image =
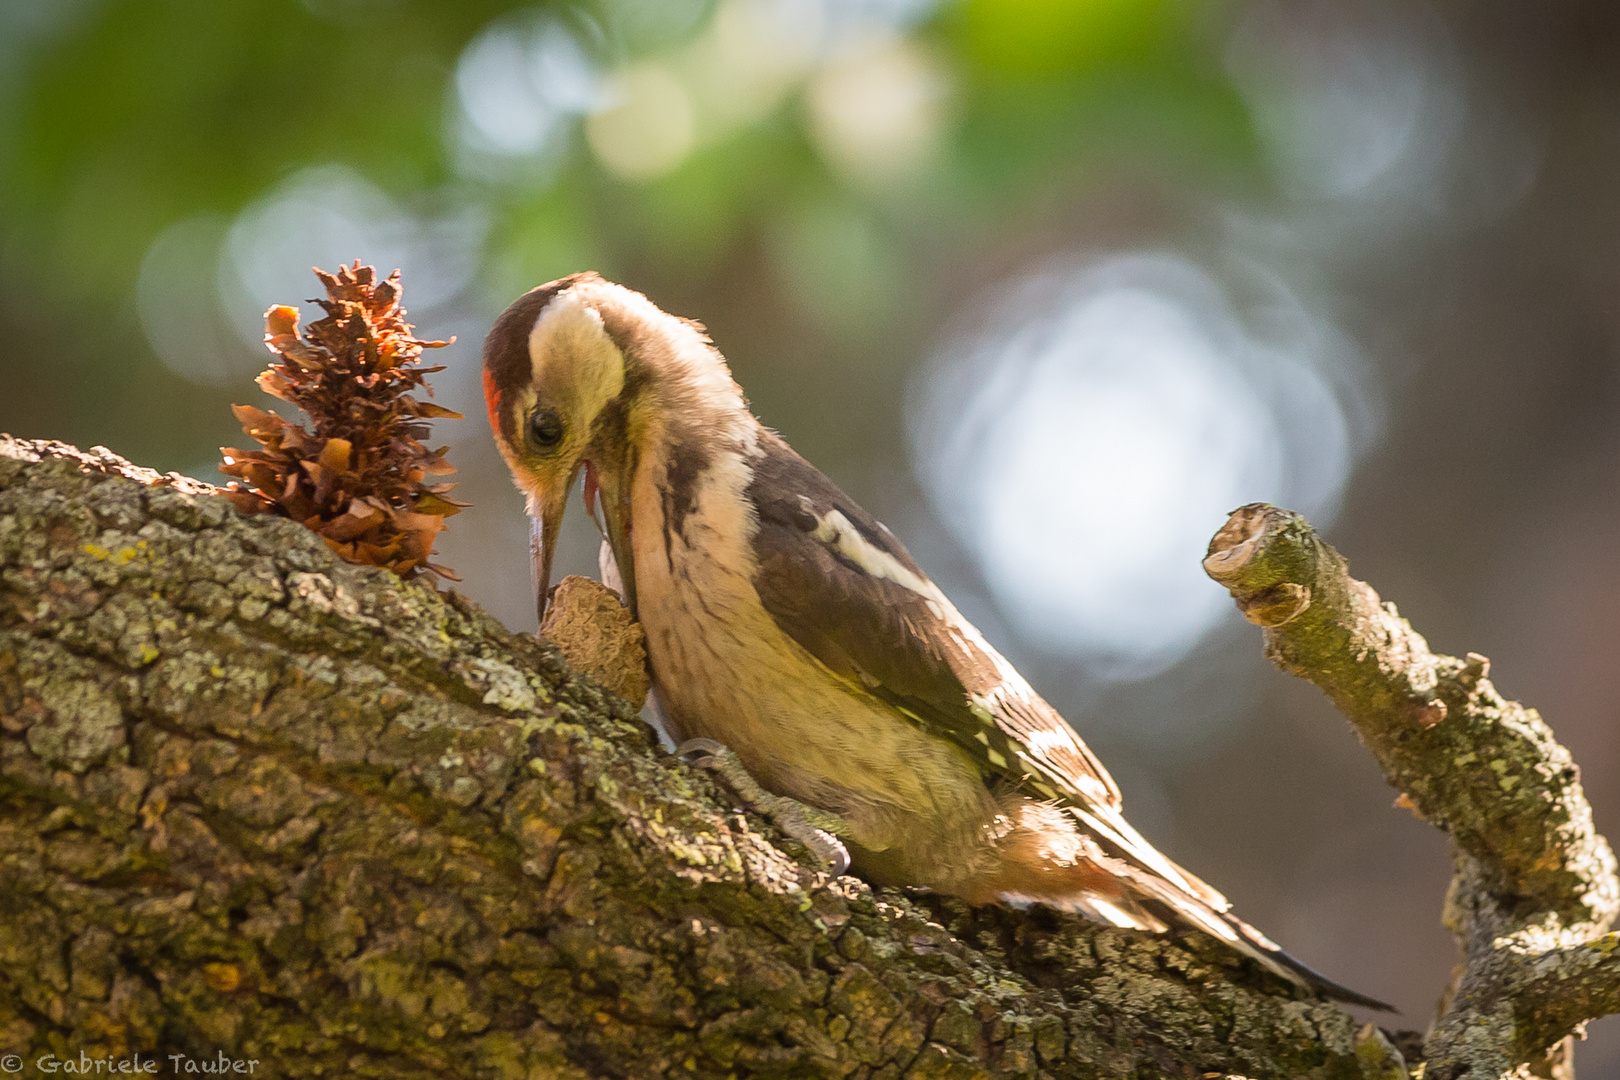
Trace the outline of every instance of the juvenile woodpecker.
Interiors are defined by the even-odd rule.
[[[664,313],[640,294],[586,272],[551,282],[520,297],[498,318],[484,345],[484,385],[492,430],[536,523],[533,550],[541,607],[549,587],[555,546],[569,491],[583,470],[585,504],[605,535],[604,567],[645,629],[656,697],[675,738],[722,743],[775,802],[803,804],[808,820],[840,838],[857,873],[873,883],[924,887],[978,904],[1036,902],[1144,932],[1196,927],[1304,989],[1350,1002],[1388,1008],[1318,976],[1230,912],[1225,897],[1159,853],[1123,818],[1118,786],[1074,731],[952,605],[893,535],[757,419],[701,325]]]

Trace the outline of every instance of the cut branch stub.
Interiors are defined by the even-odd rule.
[[[1267,547],[1271,529],[1288,527],[1296,523],[1275,520],[1266,513],[1273,509],[1263,504],[1250,504],[1237,510],[1212,540],[1203,564],[1210,577],[1229,588],[1246,620],[1261,626],[1279,626],[1300,615],[1312,601],[1308,560],[1318,554],[1304,541],[1284,551]],[[1297,519],[1297,525],[1309,530],[1303,519]],[[1285,555],[1297,556],[1291,562]]]
[[[1583,881],[1613,870],[1608,845],[1593,832],[1589,808],[1568,755],[1535,711],[1502,699],[1486,676],[1488,661],[1474,653],[1466,660],[1432,653],[1423,637],[1369,586],[1349,576],[1347,563],[1297,514],[1258,503],[1239,509],[1212,542],[1205,567],[1243,606],[1292,586],[1311,598],[1291,619],[1266,626],[1266,654],[1281,667],[1320,686],[1353,723],[1395,786],[1407,794],[1424,817],[1450,833],[1462,849],[1503,870],[1498,886],[1504,894],[1563,899],[1575,905],[1563,914],[1569,924],[1609,922],[1620,903],[1611,895],[1587,899]]]
[[[1489,660],[1472,652],[1464,659],[1432,653],[1423,637],[1368,585],[1349,576],[1347,562],[1297,514],[1263,504],[1250,504],[1235,511],[1212,540],[1204,565],[1210,576],[1228,589],[1247,618],[1265,627],[1266,655],[1281,667],[1320,686],[1351,722],[1409,808],[1449,834],[1458,850],[1458,873],[1447,900],[1447,922],[1457,935],[1466,961],[1429,1043],[1430,1078],[1503,1076],[1584,1021],[1614,1008],[1620,993],[1590,990],[1620,967],[1608,959],[1614,947],[1591,945],[1620,909],[1614,854],[1595,828],[1575,765],[1536,711],[1502,698],[1488,678]]]

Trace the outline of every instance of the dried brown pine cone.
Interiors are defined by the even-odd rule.
[[[244,513],[277,513],[306,524],[348,561],[384,566],[409,579],[424,570],[459,581],[451,570],[430,562],[434,541],[446,518],[467,505],[446,497],[453,484],[429,481],[455,470],[444,459],[446,448],[428,450],[429,419],[461,415],[410,395],[418,386],[432,395],[424,377],[444,368],[420,366],[421,351],[448,343],[414,338],[400,306],[400,272],[377,284],[375,269],[357,262],[333,275],[315,270],[329,297],[318,302],[327,315],[298,334],[298,308],[278,305],[266,312],[266,345],[280,357],[256,380],[264,391],[303,410],[314,431],[252,406],[232,407],[243,427],[264,449],[249,451],[223,447],[221,471],[245,483],[231,482],[225,493]]]

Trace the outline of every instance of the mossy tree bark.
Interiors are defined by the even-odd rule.
[[[736,812],[710,778],[663,755],[622,702],[571,673],[549,647],[510,633],[465,599],[336,560],[317,537],[285,519],[240,516],[207,486],[141,471],[104,451],[0,440],[0,1065],[145,1055],[171,1074],[171,1055],[258,1062],[258,1075],[421,1077],[887,1076],[1400,1077],[1408,1073],[1386,1036],[1329,1004],[1293,999],[1285,985],[1198,936],[1177,941],[1103,929],[1044,911],[971,910],[949,900],[884,892],[813,870],[761,822]],[[1465,973],[1447,1017],[1513,1024],[1512,1053],[1526,1059],[1616,1001],[1608,946],[1587,945],[1613,913],[1613,877],[1586,818],[1585,833],[1531,828],[1489,834],[1528,861],[1504,879],[1497,848],[1458,840],[1465,862],[1450,906],[1459,925],[1478,928],[1499,917],[1503,889],[1533,887],[1545,937],[1475,947],[1489,967],[1506,947],[1530,965],[1502,999]],[[1509,774],[1517,791],[1562,791],[1554,817],[1580,818],[1566,755],[1518,712],[1527,742],[1469,798],[1491,807]],[[1501,711],[1479,674],[1441,665],[1437,693],[1453,719],[1412,730],[1429,739],[1478,700]],[[1396,775],[1430,819],[1454,820],[1447,770]],[[1499,752],[1487,731],[1453,725],[1444,754]],[[1436,1036],[1450,1063],[1470,1036],[1447,1019]],[[1548,862],[1579,840],[1590,865]],[[1592,897],[1568,899],[1578,880]]]

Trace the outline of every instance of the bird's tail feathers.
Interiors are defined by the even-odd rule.
[[[1128,898],[1083,896],[1062,905],[1110,925],[1159,932],[1173,928],[1196,929],[1211,936],[1253,960],[1272,973],[1308,991],[1330,999],[1383,1011],[1395,1011],[1393,1007],[1329,980],[1283,950],[1262,932],[1231,913],[1225,897],[1154,849],[1117,812],[1107,808],[1068,807],[1116,864],[1115,875],[1131,894]]]
[[[1222,894],[1163,855],[1135,830],[1117,809],[1105,806],[1086,807],[1072,804],[1067,807],[1094,838],[1102,842],[1109,853],[1157,874],[1201,900],[1211,908],[1224,913],[1231,905]]]

